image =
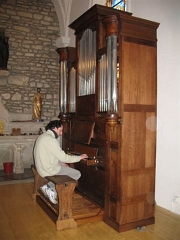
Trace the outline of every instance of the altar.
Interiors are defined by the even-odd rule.
[[[30,113],[24,113],[22,114],[9,112],[4,106],[0,96],[0,169],[3,169],[3,162],[13,162],[13,173],[23,173],[25,168],[30,168],[33,163],[33,149],[35,141],[39,135],[40,131],[42,131],[44,127],[44,122],[39,122],[31,121],[32,117]]]
[[[3,163],[6,162],[13,162],[13,172],[16,173],[22,173],[24,172],[24,168],[30,168],[33,163],[33,154],[32,154],[35,141],[38,135],[23,135],[19,136],[0,136],[0,169],[3,169]]]

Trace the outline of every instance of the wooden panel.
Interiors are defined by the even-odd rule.
[[[155,82],[156,76],[156,48],[149,46],[137,44],[136,43],[124,42],[124,67],[123,71],[124,85],[124,104],[139,104],[152,105],[156,104],[156,80]]]
[[[146,134],[145,136],[146,130],[146,113],[142,112],[143,113],[133,112],[135,113],[132,112],[128,113],[124,113],[123,119],[122,136],[122,156],[121,154],[122,162],[122,170],[126,170],[137,169],[141,168],[145,166],[145,146]]]
[[[106,32],[103,24],[100,22],[99,25],[99,29],[98,40],[98,44],[97,44],[99,47],[99,49],[103,49],[101,48],[106,47]]]
[[[111,156],[110,165],[111,176],[110,177],[110,194],[115,197],[117,197],[117,187],[118,171],[118,157],[117,159],[118,155],[117,156],[118,152],[119,151],[112,149],[111,149],[110,156]]]
[[[73,122],[72,130],[71,134],[70,139],[76,142],[87,144],[89,144],[92,136],[93,136],[94,122],[90,122],[76,121],[78,122]]]
[[[122,170],[129,169],[137,169],[145,167],[155,167],[155,157],[156,147],[155,143],[156,135],[156,120],[155,113],[137,112],[131,112],[129,113],[124,113],[123,122],[123,127],[122,136],[123,140],[122,145]]]
[[[153,205],[146,203],[148,202],[139,202],[129,205],[122,206],[121,219],[121,224],[128,223],[140,220],[146,219],[153,216],[154,207],[151,206]],[[141,226],[140,224],[139,226]]]
[[[146,113],[146,135],[145,150],[146,148],[145,155],[145,167],[155,167],[156,151],[156,118],[155,113]]]
[[[104,205],[104,201],[105,183],[105,171],[97,167],[93,166],[87,166],[84,164],[80,162],[74,164],[75,168],[79,170],[81,173],[81,177],[78,181],[78,186],[77,188],[86,195],[93,199],[94,201],[102,206]]]
[[[113,219],[117,219],[117,203],[112,201],[112,199],[110,199],[109,202],[109,217]]]
[[[77,116],[82,117],[86,116],[87,117],[91,117],[95,116],[95,110],[96,98],[94,94],[90,95],[80,96],[77,97]]]
[[[144,169],[131,171],[124,171],[121,173],[122,181],[122,202],[128,204],[132,203],[134,200],[134,202],[142,200],[148,200],[146,199],[147,194],[154,193],[154,177],[155,179],[154,169],[152,168],[148,169]]]
[[[122,174],[122,206],[121,219],[121,223],[123,223],[140,220],[140,219],[147,218],[153,216],[154,206],[154,191],[155,193],[154,184],[155,175],[154,172],[154,168],[150,168],[152,169],[147,169],[132,171],[124,171]]]

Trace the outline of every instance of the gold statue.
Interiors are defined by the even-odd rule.
[[[41,92],[41,89],[39,88],[37,88],[37,93],[34,94],[33,101],[33,120],[37,120],[36,121],[41,119],[42,108],[42,104],[43,96],[40,92]]]
[[[108,7],[112,7],[112,1],[111,0],[107,0],[106,3],[107,8]]]

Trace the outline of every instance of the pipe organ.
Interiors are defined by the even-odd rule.
[[[156,33],[159,23],[135,17],[130,13],[99,5],[95,5],[70,24],[70,28],[74,29],[76,38],[76,53],[73,62],[75,70],[72,75],[72,60],[66,56],[65,62],[61,55],[62,50],[58,50],[60,57],[60,112],[59,116],[62,120],[64,128],[63,139],[63,149],[72,154],[88,153],[88,159],[72,165],[81,171],[81,177],[78,182],[78,190],[104,209],[103,221],[119,232],[154,223],[155,164],[156,140],[156,109],[157,61],[157,40]],[[67,71],[68,61],[71,66]]]

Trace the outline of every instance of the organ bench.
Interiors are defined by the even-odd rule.
[[[53,176],[49,176],[42,178],[38,173],[36,169],[35,165],[30,165],[34,175],[34,187],[32,197],[33,200],[37,202],[53,221],[56,225],[56,230],[58,231],[62,230],[66,228],[72,228],[77,227],[77,225],[86,223],[96,221],[102,220],[104,212],[100,207],[85,196],[75,191],[75,187],[77,186],[77,181],[65,175],[58,176],[58,175]],[[50,181],[54,182],[57,193],[58,199],[58,204],[53,204],[43,193],[39,188]]]
[[[33,200],[36,200],[50,216],[52,220],[56,220],[56,228],[57,230],[61,230],[65,228],[70,228],[77,227],[77,222],[73,219],[72,214],[72,197],[76,184],[77,186],[77,181],[65,175],[59,176],[58,175],[54,176],[48,176],[44,178],[41,177],[37,172],[35,165],[31,165],[34,176],[34,188],[32,196]],[[58,204],[54,204],[50,202],[48,198],[40,191],[40,187],[47,183],[48,181],[54,182],[58,197]],[[55,213],[56,217],[54,218],[52,213],[51,212]],[[45,205],[43,204],[41,203],[45,203]]]

